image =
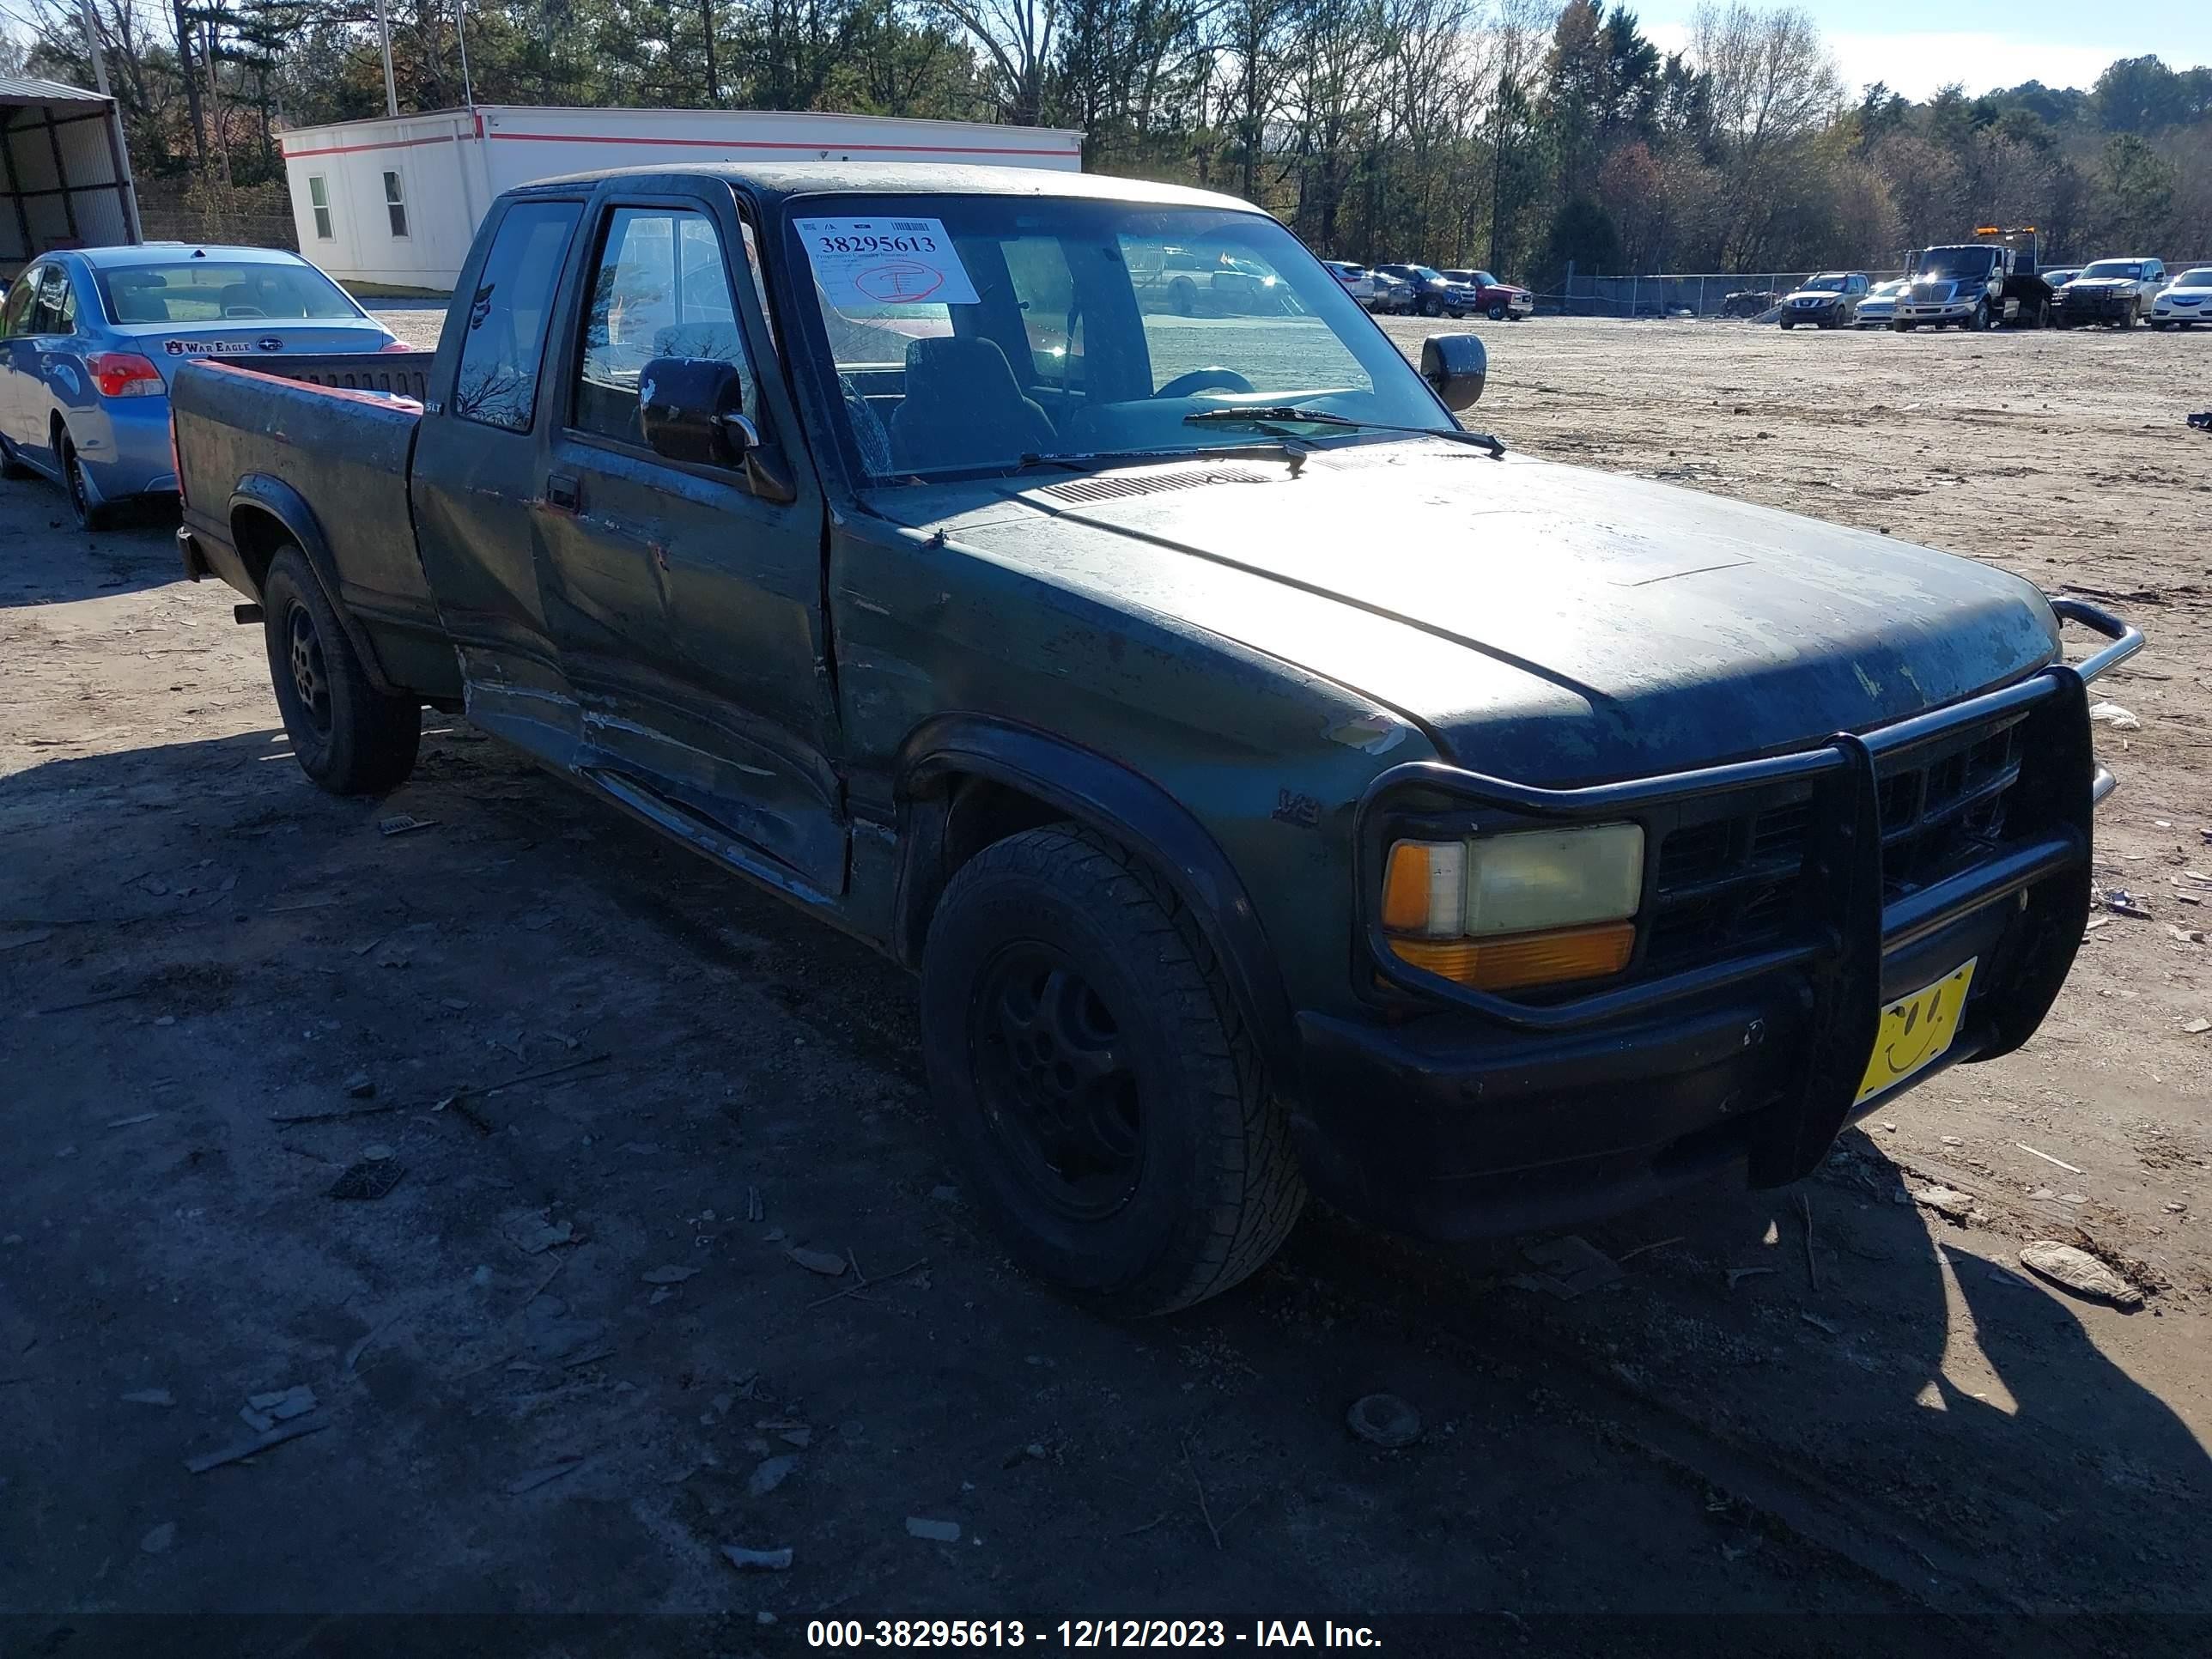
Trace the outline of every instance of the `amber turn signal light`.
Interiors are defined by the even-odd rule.
[[[1483,939],[1434,939],[1390,938],[1390,951],[1407,964],[1468,988],[1484,990],[1519,988],[1602,977],[1620,972],[1628,964],[1634,947],[1635,927],[1626,921],[1574,929]]]

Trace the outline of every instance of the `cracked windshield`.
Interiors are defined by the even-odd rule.
[[[854,459],[872,482],[1003,471],[1042,460],[1168,455],[1297,438],[1356,440],[1336,423],[1449,431],[1453,423],[1404,358],[1319,264],[1279,225],[1243,214],[1103,201],[1043,202],[947,195],[877,203],[839,198],[834,217],[798,204],[793,225],[807,260]],[[1229,418],[1241,407],[1269,413],[1264,428]],[[1316,416],[1311,423],[1279,418],[1289,406]]]

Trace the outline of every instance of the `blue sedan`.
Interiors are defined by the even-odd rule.
[[[325,274],[294,253],[258,248],[149,244],[48,253],[25,269],[0,304],[0,473],[11,477],[42,476],[63,485],[81,527],[101,529],[133,501],[175,494],[177,484],[169,434],[168,383],[179,364],[193,357],[217,357],[249,364],[268,353],[374,353],[400,343]]]

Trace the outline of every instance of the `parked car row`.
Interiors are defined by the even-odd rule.
[[[2083,267],[2034,268],[2030,261],[2014,262],[2015,250],[1990,244],[1927,249],[1917,258],[1911,276],[1876,283],[1864,272],[1820,272],[1785,295],[1760,295],[1780,327],[1888,327],[1901,333],[1919,327],[2068,326],[2097,322],[2129,328],[2143,319],[2162,331],[2212,323],[2212,266],[2194,267],[2170,278],[2161,261],[2149,258],[2101,260]]]
[[[1344,261],[1323,261],[1346,290],[1373,313],[1387,314],[1416,314],[1457,319],[1480,313],[1497,321],[1522,320],[1533,313],[1535,298],[1530,289],[1502,282],[1486,270],[1466,268],[1440,270],[1419,264],[1393,263],[1368,267]]]
[[[175,495],[177,484],[170,442],[169,387],[178,367],[192,357],[265,361],[280,353],[375,353],[404,347],[326,275],[296,254],[266,248],[158,243],[50,252],[24,269],[0,304],[0,477],[46,478],[63,487],[80,528],[103,529],[137,501]]]

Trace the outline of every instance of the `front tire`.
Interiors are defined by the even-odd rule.
[[[986,848],[957,872],[938,906],[923,955],[921,996],[925,1055],[938,1114],[970,1191],[1005,1244],[1024,1268],[1088,1304],[1119,1314],[1164,1314],[1224,1291],[1263,1266],[1289,1234],[1306,1197],[1283,1109],[1268,1091],[1254,1044],[1193,915],[1153,872],[1115,844],[1066,823],[1023,833]]]
[[[384,694],[375,689],[322,588],[296,545],[278,551],[262,586],[264,635],[272,684],[295,757],[310,780],[330,793],[343,795],[385,794],[408,779],[416,761],[421,730],[419,702]]]

